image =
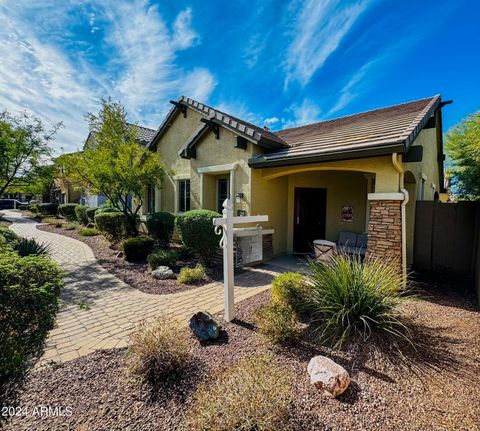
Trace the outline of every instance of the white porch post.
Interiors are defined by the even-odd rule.
[[[229,322],[233,320],[235,312],[234,307],[234,267],[233,244],[233,211],[231,199],[227,199],[223,204],[223,215],[225,219],[225,242],[223,251],[224,255],[224,291],[225,313],[225,320]]]
[[[199,193],[200,194],[199,199],[200,208],[203,209],[204,207],[204,174],[202,173],[199,174],[200,178],[200,182]]]

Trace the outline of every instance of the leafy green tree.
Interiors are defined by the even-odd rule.
[[[121,104],[110,101],[103,100],[99,114],[87,114],[91,135],[83,151],[59,158],[56,163],[62,163],[65,174],[75,187],[84,189],[92,193],[103,193],[115,207],[125,214],[130,228],[133,234],[138,234],[137,223],[138,213],[143,204],[145,192],[148,185],[159,185],[165,170],[157,155],[142,147],[137,141],[137,129],[127,123],[127,116],[124,108]]]
[[[59,127],[61,127],[61,122],[54,126],[51,130],[47,130],[41,120],[34,116],[25,112],[17,115],[12,115],[5,111],[0,114],[0,196],[9,191],[17,191],[16,189],[30,185],[38,180],[38,175],[41,171],[46,159],[51,153],[51,149],[48,144],[53,138]]]
[[[471,115],[465,119],[448,132],[446,136],[446,146],[449,157],[452,162],[450,170],[452,177],[452,185],[455,193],[459,198],[471,200],[480,200],[480,111]]]

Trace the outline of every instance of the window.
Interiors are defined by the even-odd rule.
[[[155,212],[155,186],[153,185],[148,185],[147,192],[147,213],[151,213]]]
[[[190,210],[190,180],[180,180],[178,181],[179,203],[178,208],[179,212],[185,212]]]
[[[222,214],[223,208],[223,203],[229,196],[229,180],[224,178],[220,178],[222,179],[218,179],[217,186],[217,211]]]

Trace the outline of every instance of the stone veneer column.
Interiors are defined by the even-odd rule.
[[[402,239],[401,216],[401,207],[402,201],[398,200],[378,200],[372,199],[370,202],[371,209],[368,227],[368,238],[367,257],[384,257],[398,261],[401,269],[402,253]]]

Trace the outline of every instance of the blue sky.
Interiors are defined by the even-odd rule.
[[[186,95],[258,124],[277,130],[439,94],[445,99],[453,99],[455,103],[444,108],[445,130],[469,114],[480,109],[480,34],[478,30],[480,3],[475,1],[396,1],[274,0],[147,1],[113,0],[92,1],[48,0],[0,0],[0,108],[12,111],[29,109],[48,123],[63,121],[65,127],[59,132],[55,144],[57,152],[74,150],[82,146],[88,130],[83,114],[98,110],[99,99],[110,97],[125,104],[131,121],[156,129],[169,108],[169,100]]]

